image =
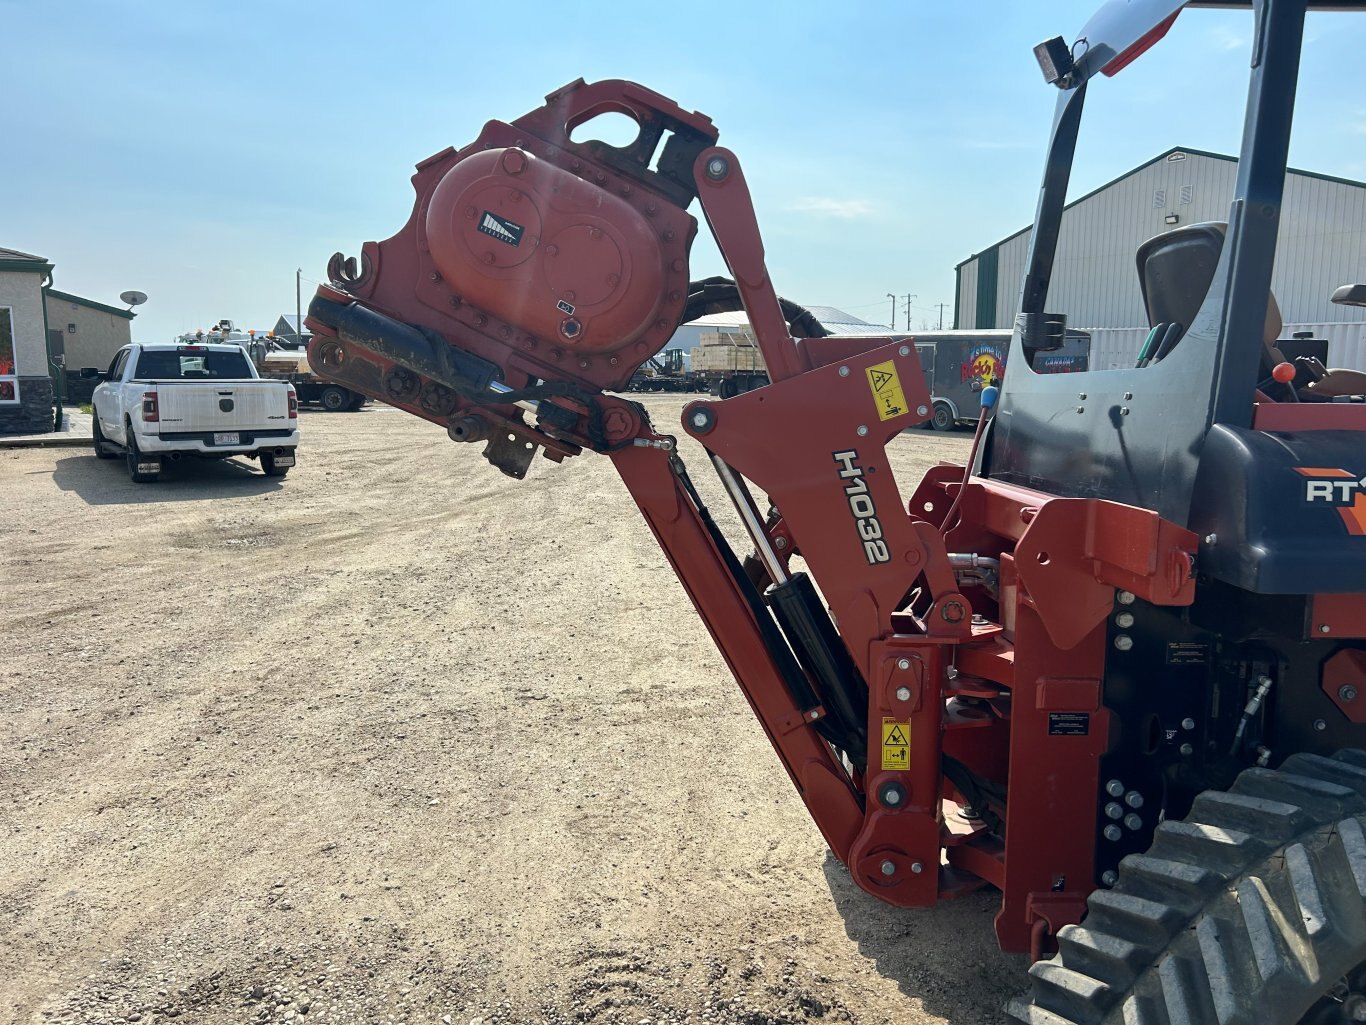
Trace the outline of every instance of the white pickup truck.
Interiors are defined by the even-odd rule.
[[[82,371],[102,381],[92,392],[94,454],[108,460],[124,454],[132,481],[139,483],[156,481],[164,461],[190,457],[214,459],[240,455],[259,460],[265,474],[282,478],[295,463],[295,451],[299,441],[296,392],[288,382],[263,380],[239,344],[129,344],[118,351],[107,372]]]

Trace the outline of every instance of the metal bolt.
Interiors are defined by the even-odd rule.
[[[1078,395],[1079,400],[1083,400],[1083,401],[1087,399],[1087,393],[1081,391]]]
[[[927,406],[922,405],[917,408],[917,415],[924,416],[928,415],[929,410]]]
[[[909,346],[902,345],[898,351],[901,356],[907,356],[910,354],[910,350]]]
[[[1343,701],[1350,702],[1355,700],[1357,696],[1357,689],[1350,685],[1344,685],[1339,690],[1338,695]]]
[[[1327,726],[1326,721],[1321,718],[1314,720],[1313,725],[1314,730],[1321,732],[1326,730]]]
[[[1116,884],[1118,880],[1118,874],[1113,870],[1106,870],[1101,877],[1102,886],[1112,886]]]
[[[1118,634],[1114,640],[1114,647],[1120,651],[1128,651],[1132,649],[1133,645],[1133,638],[1126,634]]]
[[[902,796],[899,790],[894,788],[888,788],[883,792],[882,797],[883,803],[889,806],[894,806],[900,803]]]
[[[1181,727],[1186,730],[1193,730],[1196,725],[1195,719],[1187,717],[1182,720]]]
[[[1116,625],[1124,629],[1130,628],[1134,625],[1135,619],[1133,614],[1126,611],[1118,614],[1115,619]]]
[[[1216,544],[1218,539],[1216,533],[1211,533],[1204,536],[1204,543],[1211,545]]]
[[[1103,831],[1104,838],[1113,842],[1119,841],[1122,837],[1123,833],[1120,827],[1112,823],[1106,826]]]
[[[883,875],[889,877],[895,874],[896,868],[894,863],[889,860],[884,860],[881,864],[880,868]]]
[[[1318,628],[1319,632],[1323,634],[1327,634],[1331,632],[1331,627],[1327,623],[1321,624]]]
[[[774,547],[780,550],[784,550],[789,545],[786,537],[779,535],[773,539]]]
[[[1129,415],[1130,411],[1129,407],[1123,405],[1120,409],[1120,413],[1125,416]]]
[[[1111,779],[1106,783],[1105,788],[1106,793],[1113,797],[1120,797],[1124,792],[1125,788],[1122,782],[1117,779]]]
[[[868,435],[868,429],[866,425],[860,425],[857,429],[858,436],[862,437]]]
[[[1133,604],[1137,597],[1133,593],[1126,590],[1120,590],[1117,594],[1116,599],[1119,604],[1126,605]]]
[[[905,687],[900,687],[896,690],[895,695],[898,701],[906,702],[910,700],[911,696],[911,692],[909,688]]]
[[[912,863],[911,868],[912,873],[917,874],[921,874],[923,871],[923,864],[917,861]]]
[[[1076,406],[1076,413],[1080,414],[1084,413],[1084,406]]]
[[[1130,791],[1125,796],[1125,801],[1131,808],[1138,809],[1143,806],[1144,800],[1141,794],[1137,791]]]
[[[1125,827],[1132,831],[1136,831],[1142,828],[1143,824],[1141,817],[1136,814],[1131,813],[1125,816],[1124,821]]]
[[[1127,391],[1123,393],[1123,399],[1127,401],[1133,399],[1133,393]]]
[[[908,658],[899,658],[897,664],[897,668],[901,670],[909,670],[911,664]]]
[[[727,161],[721,156],[714,156],[708,162],[706,168],[706,172],[709,178],[716,181],[723,180],[727,175],[729,171],[729,166]]]
[[[840,377],[845,377],[849,376],[849,368],[846,366],[840,366],[838,372]]]
[[[693,414],[692,421],[695,428],[702,428],[707,425],[709,418],[705,412],[699,411]]]
[[[1122,818],[1124,814],[1124,809],[1118,802],[1108,802],[1104,809],[1106,816],[1111,819],[1118,820]]]
[[[1182,756],[1188,757],[1193,754],[1194,747],[1189,743],[1183,743],[1179,749]]]

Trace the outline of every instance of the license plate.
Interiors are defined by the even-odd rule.
[[[280,466],[295,466],[295,457],[292,455],[283,455],[275,457],[275,465]]]
[[[213,440],[215,445],[235,445],[240,444],[240,437],[239,432],[222,432],[213,434]]]

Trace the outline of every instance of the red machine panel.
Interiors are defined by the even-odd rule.
[[[660,239],[642,212],[615,195],[515,146],[479,152],[450,166],[434,190],[424,221],[432,260],[445,281],[468,302],[537,335],[558,340],[576,352],[606,354],[627,348],[643,335],[657,317],[665,291],[666,254]]]

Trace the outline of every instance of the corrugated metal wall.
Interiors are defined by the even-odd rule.
[[[1122,329],[1146,324],[1134,255],[1141,242],[1173,227],[1164,220],[1174,213],[1182,224],[1226,219],[1238,168],[1235,161],[1179,151],[1108,186],[1064,211],[1048,309],[1068,314],[1070,324]],[[1366,187],[1292,173],[1287,178],[1273,287],[1286,322],[1313,324],[1360,321],[1359,310],[1333,306],[1327,299],[1335,287],[1361,279],[1366,248]],[[963,323],[979,308],[977,265],[990,249],[962,266],[957,300],[961,326],[1012,328],[1030,235],[1026,230],[995,247],[997,266],[996,314],[994,324]]]
[[[1315,337],[1329,340],[1328,366],[1348,368],[1366,372],[1366,322],[1351,323],[1302,323],[1285,325],[1280,336],[1287,339],[1297,332],[1308,331]],[[1096,369],[1111,369],[1134,366],[1137,356],[1148,330],[1144,328],[1094,328],[1085,328],[1091,335],[1091,368]]]
[[[972,329],[977,327],[976,316],[976,302],[978,273],[977,262],[975,259],[961,267],[959,282],[960,291],[957,301],[955,327],[959,329]]]

